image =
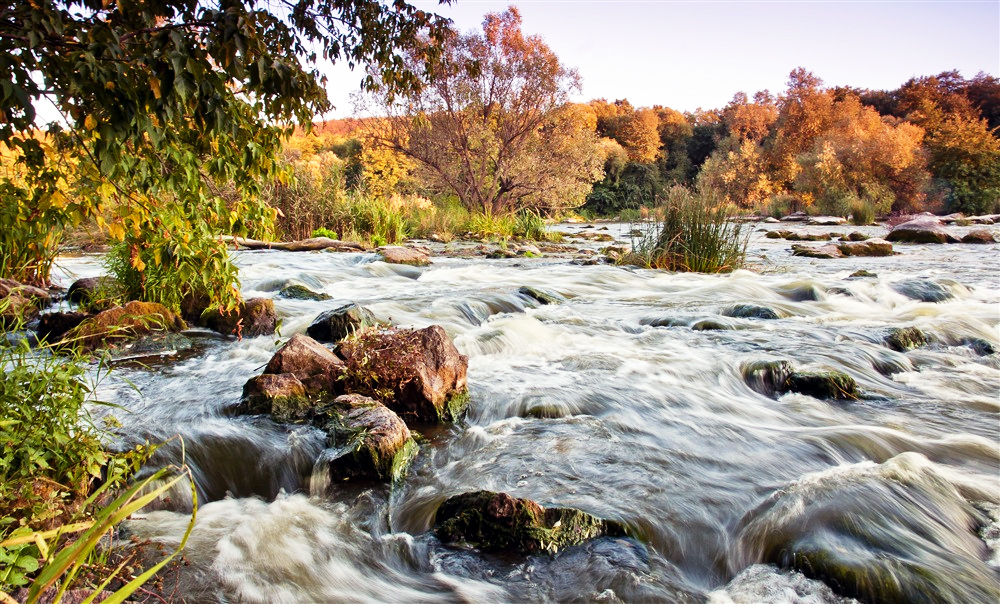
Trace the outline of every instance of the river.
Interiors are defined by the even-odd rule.
[[[128,438],[161,441],[181,435],[160,450],[159,461],[187,462],[196,477],[200,503],[184,566],[175,568],[162,590],[174,601],[205,602],[773,602],[994,602],[1000,597],[1000,353],[1000,305],[1000,245],[896,245],[897,257],[815,260],[790,256],[788,241],[767,239],[758,230],[750,240],[749,269],[725,275],[682,274],[605,265],[583,266],[561,257],[503,259],[434,257],[431,267],[388,265],[373,254],[236,251],[245,297],[274,296],[283,284],[298,283],[334,298],[324,302],[276,299],[281,335],[234,340],[194,331],[194,351],[163,360],[120,364],[98,386],[97,397],[122,407],[113,411]],[[260,372],[282,341],[306,328],[319,312],[352,301],[367,307],[380,319],[404,326],[442,325],[469,361],[470,410],[455,426],[425,428],[419,456],[405,481],[391,489],[330,486],[314,469],[325,442],[317,429],[228,414],[248,378]],[[444,547],[429,533],[436,508],[451,495],[484,488],[622,521],[634,537],[600,539],[553,556],[502,556]],[[863,394],[858,400],[830,401],[794,393],[771,397],[748,387],[742,368],[758,360],[786,360],[800,370],[836,370],[853,376]],[[178,495],[166,510],[152,511],[129,523],[132,534],[170,545],[183,533],[190,503]],[[928,335],[929,345],[898,353],[882,342],[890,328],[913,326]],[[66,258],[58,274],[63,283],[101,271],[99,257]],[[737,303],[771,308],[778,319],[731,318],[721,314]],[[558,294],[564,301],[544,306],[517,292],[524,285]],[[621,238],[629,225],[610,225]]]

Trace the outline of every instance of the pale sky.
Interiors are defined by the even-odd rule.
[[[751,95],[762,88],[777,93],[784,91],[790,71],[803,66],[830,86],[845,85],[875,89],[894,89],[910,78],[957,69],[968,79],[981,71],[1000,76],[1000,0],[917,1],[699,0],[459,0],[451,6],[439,6],[436,1],[410,1],[419,7],[449,17],[461,31],[479,30],[484,13],[502,11],[512,3],[521,10],[524,33],[541,35],[566,66],[578,68],[585,89],[574,100],[627,98],[634,106],[664,105],[681,111],[721,108],[740,90]],[[347,96],[358,89],[362,74],[339,66],[330,71],[329,94],[337,109],[330,117],[347,117],[353,112]]]

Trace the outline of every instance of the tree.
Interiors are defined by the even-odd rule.
[[[66,122],[47,126],[52,146],[75,154],[79,197],[45,227],[53,228],[84,215],[94,215],[120,243],[115,264],[136,298],[159,299],[177,308],[184,299],[201,298],[231,308],[238,299],[237,277],[218,234],[268,231],[274,213],[258,201],[261,183],[280,175],[275,158],[282,134],[329,108],[317,60],[374,65],[364,85],[393,92],[418,87],[420,74],[407,69],[397,48],[432,59],[436,52],[434,44],[416,44],[419,37],[439,40],[447,22],[398,0],[387,6],[376,0],[300,0],[196,3],[185,0],[41,1],[0,4],[0,142],[24,169],[24,180],[0,179],[0,194],[6,211],[0,214],[0,234],[61,201],[59,187],[68,175],[33,131],[39,104],[51,102]],[[233,195],[222,196],[224,183],[233,183]],[[45,281],[48,273],[38,272],[34,280]],[[113,220],[105,222],[105,211],[112,211]]]
[[[413,158],[425,182],[439,192],[455,195],[468,209],[495,212],[514,211],[523,208],[555,208],[581,204],[593,181],[601,178],[601,157],[597,149],[592,114],[568,104],[569,92],[580,87],[577,71],[564,67],[540,37],[523,35],[519,11],[513,7],[504,12],[485,15],[481,34],[452,32],[445,40],[441,59],[431,70],[425,86],[418,92],[394,96],[383,89],[375,96],[358,99],[358,107],[388,117],[368,122],[368,139]],[[422,70],[422,57],[409,55],[407,65],[412,72]]]

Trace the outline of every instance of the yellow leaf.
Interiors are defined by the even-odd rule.
[[[160,79],[151,76],[149,79],[149,83],[155,98],[159,99],[161,98]]]
[[[97,125],[97,121],[93,114],[88,114],[84,121],[85,128],[89,131],[93,130]]]
[[[145,269],[146,265],[142,259],[138,256],[134,256],[131,263],[135,269],[141,272]]]
[[[113,223],[108,225],[108,234],[114,239],[120,241],[124,239],[125,231],[121,224],[117,223]]]

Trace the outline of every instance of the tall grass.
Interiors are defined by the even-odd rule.
[[[693,192],[684,187],[676,186],[668,190],[661,208],[663,217],[660,222],[635,244],[633,253],[625,261],[645,266],[675,271],[712,273],[727,272],[743,267],[750,231],[741,223],[728,220],[734,207],[722,202],[719,196],[710,190]]]

